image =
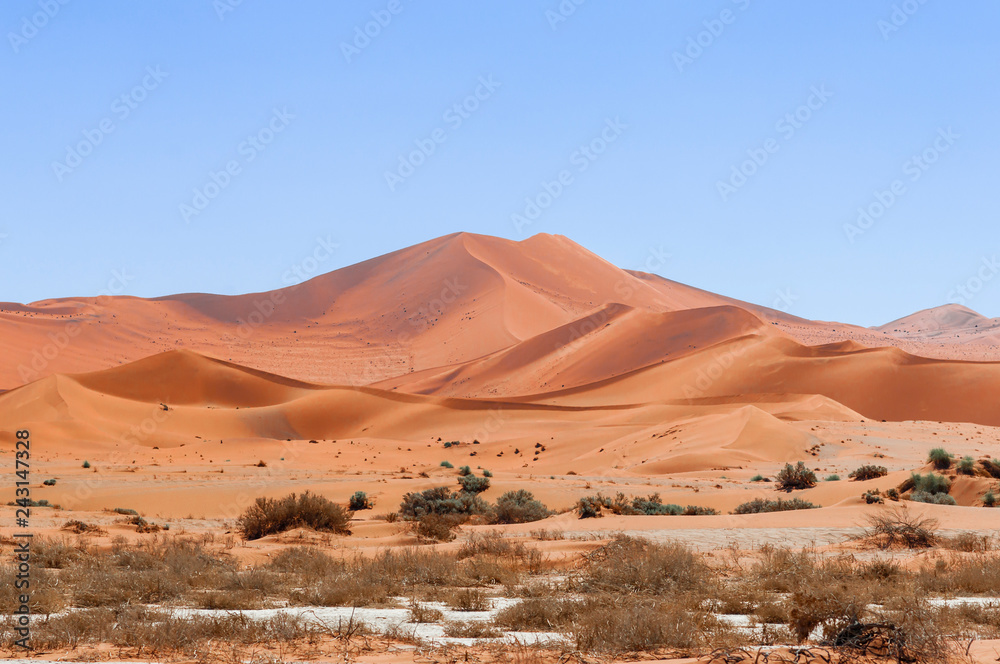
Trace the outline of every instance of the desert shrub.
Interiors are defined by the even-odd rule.
[[[460,476],[467,476],[472,474],[472,471],[469,465],[459,466],[458,472]]]
[[[488,505],[476,495],[466,492],[452,492],[446,487],[435,487],[418,493],[408,493],[404,495],[399,511],[402,518],[411,520],[415,520],[429,514],[448,515],[462,515],[466,517],[476,514],[484,514],[488,509]]]
[[[899,492],[897,488],[888,488],[885,493],[885,497],[891,500],[895,501],[899,501],[900,497]]]
[[[453,610],[471,612],[488,611],[490,608],[490,601],[483,590],[471,588],[462,588],[455,591],[449,599],[448,604]]]
[[[91,466],[90,462],[86,460],[85,460],[82,465],[83,468],[85,469],[89,469]]]
[[[933,473],[929,473],[925,475],[914,473],[911,476],[914,493],[919,492],[931,494],[945,494],[949,492],[951,482],[947,477]]]
[[[970,475],[975,475],[975,459],[970,456],[965,456],[957,463],[956,470],[959,474]]]
[[[487,621],[473,621],[465,622],[455,621],[449,621],[444,624],[443,629],[445,636],[455,638],[486,639],[497,638],[503,635]]]
[[[991,550],[993,546],[993,538],[989,535],[966,531],[954,536],[942,539],[942,546],[949,549],[970,553],[975,552],[983,552]]]
[[[990,475],[995,478],[1000,479],[1000,459],[981,459],[980,463],[984,470]]]
[[[645,497],[634,497],[631,503],[631,512],[636,514],[651,515],[680,515],[684,510],[679,505],[669,504],[663,504],[659,494],[655,493]]]
[[[247,508],[237,520],[237,527],[244,539],[251,540],[300,527],[308,527],[314,530],[342,534],[350,534],[348,527],[350,512],[325,498],[306,491],[300,495],[293,493],[280,499],[258,498],[253,505]]]
[[[941,493],[931,493],[923,491],[914,491],[909,497],[911,501],[932,504],[953,506],[958,504],[955,498],[947,494]]]
[[[880,478],[885,476],[889,473],[887,467],[868,464],[861,466],[849,474],[849,478],[850,478],[856,481],[863,481]]]
[[[764,476],[760,474],[757,474],[752,477],[751,477],[749,481],[752,482],[760,482],[764,480]]]
[[[52,486],[56,485],[57,481],[56,479],[45,479],[42,484],[45,486]]]
[[[106,534],[106,531],[98,526],[78,520],[68,520],[62,527],[62,529],[78,534]]]
[[[493,473],[486,469],[482,469],[482,474],[484,477],[491,478],[493,477]]]
[[[891,509],[871,514],[866,517],[868,525],[862,537],[882,549],[888,549],[897,546],[903,546],[907,548],[930,548],[938,541],[935,533],[937,526],[936,520],[923,518],[910,513],[905,506]]]
[[[358,511],[371,509],[373,508],[373,504],[364,491],[357,491],[350,497],[348,506],[351,511]]]
[[[927,461],[939,470],[944,470],[950,468],[953,459],[952,455],[942,448],[935,448],[929,452]]]
[[[786,500],[779,498],[775,500],[769,500],[758,498],[742,504],[738,506],[733,510],[732,514],[749,514],[771,512],[790,511],[804,509],[813,509],[821,507],[810,502],[797,498]]]
[[[546,506],[536,499],[530,491],[521,490],[506,492],[497,499],[495,506],[490,515],[491,523],[502,524],[510,524],[534,522],[549,517],[551,513]]]
[[[780,490],[789,492],[798,489],[804,489],[814,487],[817,483],[817,479],[815,473],[806,467],[804,463],[800,461],[794,466],[788,464],[776,475],[776,488]]]
[[[87,553],[85,549],[72,545],[66,537],[58,539],[43,537],[34,537],[31,546],[31,558],[36,567],[55,569],[64,569],[82,558]]]
[[[582,603],[570,631],[577,651],[611,654],[654,651],[666,648],[689,650],[717,640],[715,633],[720,629],[715,618],[703,610],[686,606],[680,602],[649,598],[599,598]]]
[[[689,505],[684,507],[681,513],[683,515],[718,515],[719,513],[717,509],[701,506]]]
[[[981,498],[982,502],[985,507],[995,507],[998,501],[996,496],[992,490],[988,490]]]
[[[439,465],[442,467],[450,469],[454,467],[453,464],[446,460],[445,461],[441,461]]]
[[[415,602],[410,605],[409,612],[408,621],[412,623],[422,624],[429,623],[436,623],[442,619],[443,614],[440,610],[424,606]]]
[[[866,503],[870,505],[875,504],[884,504],[884,498],[877,489],[873,491],[867,491],[862,494],[862,498]]]
[[[610,542],[590,554],[580,582],[582,588],[590,592],[599,591],[621,593],[645,593],[688,592],[705,586],[710,572],[700,557],[687,547],[678,543],[656,543],[619,534]]]
[[[839,475],[837,474],[831,474],[824,478],[824,481],[840,481],[841,479]]]
[[[424,539],[439,541],[449,541],[455,538],[455,532],[467,519],[463,515],[455,514],[448,514],[428,513],[417,518],[413,525],[413,533]]]
[[[118,514],[125,515],[140,515],[136,510],[128,508],[114,508],[112,511]]]
[[[472,474],[468,474],[459,477],[459,482],[462,492],[470,494],[478,494],[488,490],[490,486],[490,482],[489,478],[476,476]]]

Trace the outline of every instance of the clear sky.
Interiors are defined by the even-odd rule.
[[[324,272],[460,229],[519,240],[537,232],[564,234],[623,268],[654,270],[665,277],[812,318],[872,325],[952,300],[1000,317],[1000,247],[998,185],[1000,74],[999,4],[992,0],[893,0],[519,1],[368,0],[347,2],[7,0],[1,4],[0,105],[0,300],[24,302],[106,292],[151,296],[194,291],[241,293],[287,286],[290,270]]]

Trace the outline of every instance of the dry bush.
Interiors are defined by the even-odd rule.
[[[776,488],[779,490],[789,492],[793,490],[810,488],[816,486],[817,482],[817,478],[814,472],[805,466],[804,462],[800,461],[794,466],[787,464],[776,476]]]
[[[430,541],[445,542],[455,539],[458,528],[466,521],[467,517],[457,514],[445,514],[429,513],[421,516],[412,522],[412,530],[419,538]]]
[[[449,599],[448,604],[453,610],[462,611],[486,611],[490,610],[491,605],[489,600],[485,593],[481,590],[473,588],[463,588],[455,590]]]
[[[79,520],[68,520],[62,527],[62,529],[78,534],[106,535],[108,532],[96,525],[86,523]]]
[[[64,593],[60,587],[59,579],[55,574],[43,568],[38,568],[31,571],[31,588],[29,608],[34,615],[46,615],[59,612],[65,609],[68,603]],[[17,579],[17,567],[4,565],[0,567],[0,614],[12,614],[20,608],[20,596],[24,591],[16,588],[15,583]]]
[[[211,591],[197,596],[196,608],[219,610],[250,610],[264,608],[264,602],[261,593],[248,590],[238,591],[224,590],[226,591]]]
[[[306,527],[317,531],[341,534],[351,534],[348,526],[351,516],[349,511],[321,496],[314,495],[307,491],[300,495],[293,493],[279,499],[259,498],[237,519],[237,528],[247,541],[301,527]]]
[[[868,526],[862,537],[881,549],[888,549],[898,546],[909,548],[928,548],[934,546],[938,538],[935,532],[937,528],[937,520],[918,517],[912,513],[905,506],[871,513],[866,518]]]
[[[54,569],[64,569],[80,559],[87,554],[86,547],[74,545],[66,538],[57,539],[44,537],[36,537],[32,539],[31,550],[33,566]]]
[[[948,559],[938,559],[934,565],[926,565],[920,569],[917,575],[917,585],[924,591],[953,594],[980,594],[995,593],[1000,586],[1000,560],[995,556],[979,553],[969,557],[953,556]]]
[[[620,535],[611,542],[590,554],[580,582],[586,591],[603,591],[621,593],[647,593],[690,592],[703,589],[708,582],[709,570],[700,557],[687,547],[678,543],[661,544]]]
[[[539,571],[542,565],[542,554],[536,549],[528,546],[521,542],[513,542],[496,532],[489,532],[484,534],[473,533],[467,541],[463,542],[456,555],[457,559],[461,560],[474,557],[482,557],[493,558],[512,570],[524,569],[532,573]]]
[[[501,610],[494,616],[494,623],[508,631],[552,631],[561,630],[571,626],[580,612],[581,602],[567,599],[558,599],[551,597],[528,598]]]
[[[490,639],[504,636],[501,632],[493,627],[489,622],[483,621],[470,621],[466,622],[450,621],[444,624],[443,629],[445,636],[456,638]]]
[[[664,648],[691,650],[724,641],[727,637],[721,633],[724,629],[714,617],[704,611],[687,606],[680,602],[655,598],[631,598],[618,596],[597,598],[584,603],[580,608],[580,613],[572,625],[571,632],[576,648],[581,651],[614,654],[652,651]]]
[[[409,608],[409,615],[408,620],[412,623],[422,624],[427,623],[436,623],[442,619],[443,614],[440,610],[424,606],[414,601]]]
[[[992,536],[969,531],[966,531],[951,537],[944,537],[940,539],[941,545],[948,549],[970,553],[991,551],[994,547],[994,540]]]

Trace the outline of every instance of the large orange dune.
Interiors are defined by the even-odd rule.
[[[922,464],[927,449],[946,440],[979,455],[996,453],[1000,367],[983,343],[962,343],[964,359],[921,356],[922,341],[844,325],[812,322],[649,275],[621,270],[563,237],[542,235],[518,242],[458,233],[361,263],[280,291],[239,296],[183,295],[161,298],[66,299],[0,307],[0,441],[12,447],[14,430],[30,428],[40,447],[38,462],[71,474],[82,459],[95,460],[103,472],[138,473],[88,490],[85,505],[107,507],[128,492],[160,497],[159,509],[203,507],[219,492],[236,492],[255,468],[282,466],[287,472],[271,489],[299,486],[319,488],[333,476],[367,472],[394,487],[371,487],[392,495],[434,482],[439,460],[480,465],[496,471],[498,488],[550,477],[534,490],[564,502],[586,487],[558,488],[572,476],[601,481],[652,482],[667,495],[705,492],[698,499],[727,509],[747,497],[746,477],[807,457],[820,471],[847,472],[852,464],[881,459],[892,467],[894,483]],[[858,489],[845,484],[817,489],[827,506],[857,499]],[[950,309],[942,324],[975,329],[975,313]],[[52,493],[56,497],[94,483],[82,474]],[[970,506],[987,487],[974,482],[958,494]],[[909,331],[922,316],[889,327]],[[237,502],[245,503],[256,493],[244,490]]]

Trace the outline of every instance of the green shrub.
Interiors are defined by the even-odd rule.
[[[348,506],[351,511],[358,511],[371,509],[373,508],[373,504],[364,491],[357,491],[350,497]]]
[[[777,475],[776,480],[777,482],[776,487],[780,490],[789,492],[796,489],[804,489],[814,487],[817,483],[817,479],[815,473],[806,467],[801,460],[794,466],[787,464]]]
[[[506,492],[497,499],[496,504],[491,514],[491,522],[498,524],[509,524],[533,522],[549,517],[551,513],[546,506],[536,499],[530,491],[521,490]]]
[[[465,492],[452,492],[446,487],[435,487],[418,493],[408,493],[404,495],[399,511],[401,518],[409,520],[417,520],[428,514],[447,515],[451,514],[466,517],[476,514],[483,514],[488,510],[488,504],[476,495]]]
[[[751,477],[749,481],[752,482],[760,482],[764,480],[764,476],[760,474],[757,474],[752,477]]]
[[[837,474],[832,474],[823,479],[825,480],[824,481],[832,482],[833,481],[840,481],[841,479],[839,475]]]
[[[964,456],[958,463],[956,469],[958,473],[968,475],[975,475],[975,459],[970,456]]]
[[[739,505],[731,514],[748,514],[787,511],[806,509],[813,509],[821,507],[810,502],[797,498],[786,500],[779,498],[775,500],[767,500],[759,498]]]
[[[644,498],[640,497],[636,497],[632,499],[630,513],[646,515],[678,515],[682,514],[683,510],[680,505],[670,504],[663,504],[658,492]]]
[[[89,469],[91,466],[92,465],[88,462],[90,461],[85,460],[82,465],[83,468],[85,469]]]
[[[449,469],[453,468],[453,464],[446,460],[439,463],[440,467],[448,468]]]
[[[46,486],[52,486],[56,485],[57,481],[56,479],[47,479],[43,481],[43,485]]]
[[[300,495],[293,493],[279,499],[259,498],[237,519],[237,527],[243,537],[248,540],[254,540],[269,535],[300,527],[307,527],[317,531],[331,532],[339,534],[350,534],[348,527],[350,513],[343,507],[332,502],[324,497],[306,491]]]
[[[114,508],[112,511],[118,514],[125,515],[133,515],[138,516],[139,514],[136,510],[129,508]]]
[[[599,494],[582,498],[578,502],[576,508],[579,518],[592,518],[602,516],[605,510],[620,515],[709,515],[719,514],[715,509],[705,507],[690,505],[683,507],[673,504],[663,504],[659,494],[652,494],[646,497],[636,497],[629,501],[623,493],[619,493],[613,498]]]
[[[863,465],[850,473],[848,477],[856,481],[863,481],[880,478],[885,476],[889,473],[885,466],[869,465]]]
[[[914,492],[937,494],[947,494],[950,489],[950,480],[946,477],[933,473],[922,475],[912,472],[911,477]]]
[[[476,476],[472,474],[459,476],[459,482],[462,492],[473,494],[480,494],[490,488],[490,482],[489,478]]]
[[[997,497],[992,490],[988,490],[982,497],[982,502],[985,507],[995,507],[997,503]]]
[[[485,469],[482,472],[483,476],[488,478],[492,478],[494,474],[490,471]]]
[[[928,455],[928,463],[932,464],[939,470],[944,470],[950,468],[953,459],[952,455],[942,448],[935,448],[930,451]]]
[[[866,504],[884,504],[884,498],[877,489],[868,491],[862,494],[862,499],[865,500]]]
[[[472,470],[471,470],[470,466],[466,465],[464,466],[460,466],[458,470],[459,475],[463,476],[467,476],[472,474]]]
[[[910,501],[918,502],[942,505],[956,505],[957,503],[953,497],[945,493],[933,493],[922,491],[914,491],[910,496]]]

